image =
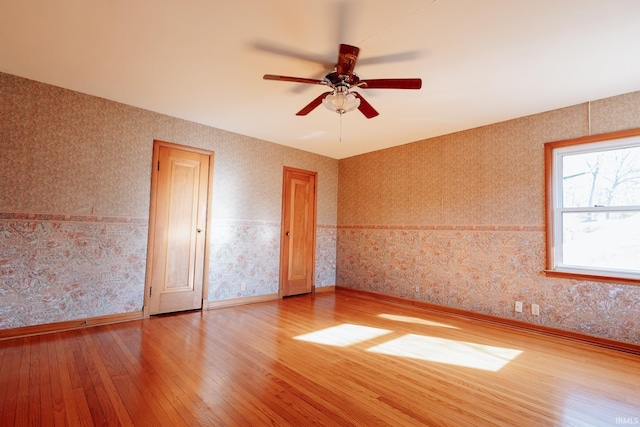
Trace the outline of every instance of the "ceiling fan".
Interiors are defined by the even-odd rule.
[[[325,76],[322,80],[316,79],[285,76],[267,74],[262,77],[266,80],[272,80],[323,85],[330,87],[331,91],[325,92],[316,98],[295,115],[305,116],[321,104],[330,110],[336,112],[341,115],[357,108],[369,119],[380,114],[357,92],[353,91],[354,88],[369,89],[421,89],[422,82],[420,78],[401,78],[361,80],[354,72],[360,48],[345,44],[340,44],[338,60],[334,70]]]

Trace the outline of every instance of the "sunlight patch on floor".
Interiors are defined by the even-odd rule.
[[[336,326],[294,337],[294,339],[304,341],[333,346],[343,347],[355,344],[375,338],[393,332],[389,330],[352,324],[342,324]]]
[[[404,316],[389,314],[380,314],[377,316],[390,320],[402,322],[418,324],[432,326],[455,329],[459,329],[459,328],[447,324],[436,322],[415,317]]]
[[[517,350],[459,341],[413,334],[409,334],[404,336],[373,347],[366,351],[375,353],[417,359],[434,362],[490,371],[494,372],[499,370],[519,355],[521,351]]]

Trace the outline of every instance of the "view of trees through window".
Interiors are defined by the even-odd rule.
[[[623,270],[640,273],[640,145],[616,149],[570,152],[562,155],[562,173],[561,196],[562,206],[558,206],[562,225],[562,265],[589,268]]]

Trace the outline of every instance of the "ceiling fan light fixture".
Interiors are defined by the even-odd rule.
[[[346,86],[337,86],[333,92],[324,97],[322,101],[323,105],[328,109],[341,115],[354,110],[360,106],[360,99],[350,92]]]

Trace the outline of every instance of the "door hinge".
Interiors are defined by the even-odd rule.
[[[160,163],[158,160],[157,165],[157,171],[161,170],[160,169]]]
[[[152,287],[150,287],[149,297],[150,296],[151,298],[152,294]]]

